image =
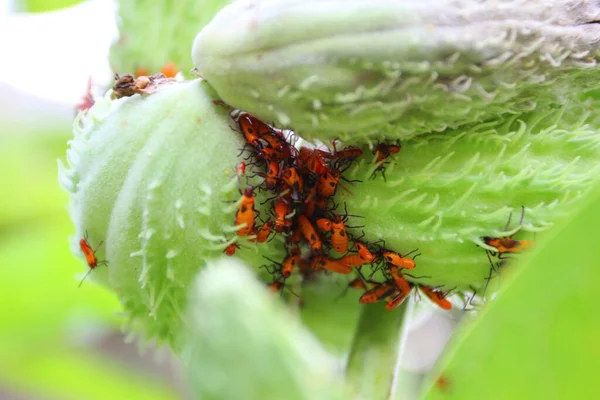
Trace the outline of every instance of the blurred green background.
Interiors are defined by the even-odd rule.
[[[71,136],[71,117],[75,115],[74,106],[76,97],[71,104],[51,100],[53,94],[41,87],[39,95],[23,93],[18,89],[21,82],[5,78],[0,83],[0,169],[3,177],[0,198],[0,395],[2,399],[172,399],[182,398],[177,362],[167,349],[156,350],[150,345],[141,350],[136,342],[124,337],[120,329],[125,320],[119,316],[120,306],[114,294],[87,281],[78,289],[80,275],[86,271],[85,265],[70,252],[67,238],[75,232],[67,212],[68,196],[59,186],[57,178],[57,159],[65,157],[66,144]],[[71,0],[28,0],[20,2],[1,2],[0,24],[28,19],[24,12],[42,12],[69,6],[79,2]],[[77,83],[83,96],[86,81]],[[25,64],[17,67],[23,69],[40,67]],[[65,77],[70,73],[65,65]]]

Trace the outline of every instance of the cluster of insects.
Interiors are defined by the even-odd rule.
[[[242,190],[235,218],[238,237],[246,237],[252,242],[263,243],[277,235],[282,235],[286,253],[285,258],[279,262],[271,260],[272,264],[264,266],[272,276],[271,291],[280,292],[286,287],[286,281],[294,273],[299,274],[303,280],[309,280],[319,273],[355,275],[348,286],[364,290],[359,302],[367,304],[386,300],[386,309],[394,309],[404,301],[416,286],[429,298],[443,309],[451,309],[452,305],[446,298],[447,294],[436,288],[412,284],[405,276],[417,278],[407,272],[416,269],[415,256],[409,258],[416,250],[403,254],[387,247],[383,241],[371,243],[363,240],[364,234],[355,238],[347,229],[360,227],[347,224],[353,218],[361,218],[350,214],[333,200],[337,190],[348,190],[342,182],[354,183],[343,178],[343,174],[363,152],[362,148],[352,147],[337,149],[335,140],[332,144],[333,150],[326,150],[305,146],[296,147],[283,131],[274,128],[247,113],[241,113],[234,119],[245,140],[244,149],[251,154],[235,168],[240,181],[249,165],[256,167],[253,177],[259,176],[258,182]],[[391,156],[398,153],[401,148],[399,144],[379,143],[373,151],[377,165],[373,179],[379,171],[385,180],[385,166]],[[260,215],[255,204],[257,191],[267,191],[271,197],[262,203],[268,211],[268,216]],[[228,255],[234,255],[240,244],[236,240],[223,251]],[[373,278],[377,272],[382,279],[377,280]]]
[[[385,241],[369,242],[364,239],[365,233],[357,237],[347,230],[364,227],[349,224],[349,220],[362,218],[349,214],[346,207],[335,202],[335,194],[339,189],[349,191],[343,182],[351,184],[358,181],[348,181],[342,174],[364,153],[360,147],[346,147],[338,150],[336,141],[331,142],[333,149],[316,148],[304,145],[296,146],[293,133],[275,128],[244,112],[232,116],[245,142],[242,152],[250,155],[235,167],[240,184],[245,177],[246,187],[241,190],[235,217],[237,235],[251,242],[264,243],[279,235],[285,247],[285,257],[279,261],[269,260],[271,264],[263,266],[273,278],[268,286],[271,291],[283,293],[288,279],[294,274],[304,280],[311,280],[317,273],[349,275],[348,287],[363,290],[359,302],[366,304],[384,301],[387,309],[397,308],[415,288],[444,310],[452,309],[452,304],[446,297],[450,294],[437,288],[411,282],[407,278],[421,278],[411,274],[416,267],[417,248],[404,254],[386,247]],[[487,279],[488,283],[503,264],[507,255],[516,253],[532,245],[532,241],[512,239],[515,233],[506,237],[482,237],[491,268]],[[164,73],[148,76],[140,71],[137,77],[130,75],[117,76],[113,90],[116,97],[132,96],[137,93],[150,94],[154,85],[170,80]],[[371,177],[375,179],[379,172],[385,181],[385,169],[392,156],[400,152],[400,144],[379,142],[373,149],[377,166]],[[90,269],[83,279],[99,265],[107,265],[108,261],[99,261],[86,235],[78,243]],[[259,214],[256,204],[256,195],[260,190],[271,196],[261,203],[269,211]],[[225,247],[224,253],[232,257],[241,246],[237,240]],[[90,96],[86,97],[85,110],[94,103]],[[252,177],[247,174],[247,167],[252,167]],[[175,66],[168,66],[176,72]]]

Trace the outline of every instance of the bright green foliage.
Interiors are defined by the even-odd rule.
[[[162,67],[168,62],[174,63],[183,74],[189,77],[193,67],[190,57],[190,48],[196,34],[213,16],[219,9],[230,2],[226,0],[188,0],[166,1],[144,0],[120,0],[118,8],[118,16],[119,38],[112,46],[110,56],[110,62],[114,71],[120,74],[135,72],[137,68],[145,68],[149,74],[160,72]]]
[[[118,329],[122,321],[116,314],[119,309],[118,301],[113,294],[94,285],[86,284],[79,290],[77,274],[82,272],[81,266],[69,251],[67,237],[73,233],[73,224],[68,220],[64,205],[68,197],[55,183],[56,172],[55,159],[63,154],[69,126],[37,127],[36,134],[23,132],[23,127],[8,126],[0,124],[0,162],[2,170],[8,172],[3,177],[0,220],[0,304],[0,376],[0,386],[3,392],[20,398],[89,399],[123,398],[134,399],[175,399],[176,394],[162,382],[151,381],[145,373],[133,370],[95,348],[93,338],[111,329]]]
[[[82,2],[84,0],[21,0],[16,3],[24,3],[23,5],[26,11],[34,13],[52,11],[76,5]]]
[[[208,263],[191,288],[188,309],[190,327],[189,344],[186,354],[189,359],[189,375],[198,399],[297,400],[344,399],[341,376],[336,372],[335,359],[330,356],[312,336],[277,299],[275,294],[266,292],[263,287],[241,263],[232,259],[220,259]]]
[[[435,3],[380,0],[355,0],[343,2],[315,0],[299,1],[276,0],[248,5],[244,2],[237,2],[220,12],[196,37],[192,53],[195,67],[217,90],[222,99],[236,108],[243,109],[279,126],[290,127],[307,139],[340,139],[355,143],[367,135],[401,139],[483,120],[504,113],[518,113],[543,104],[562,103],[574,90],[594,87],[599,53],[596,39],[600,29],[596,24],[587,24],[597,12],[595,3],[580,3],[576,6],[541,0],[529,0],[527,11],[523,11],[521,1],[483,2],[473,0],[460,2],[444,1]]]
[[[598,286],[600,282],[599,252],[597,242],[597,231],[600,224],[600,191],[596,190],[584,207],[555,227],[550,237],[540,242],[536,251],[500,274],[496,279],[503,280],[505,285],[496,298],[473,324],[465,326],[439,367],[447,385],[430,387],[426,399],[568,399],[599,398],[600,392],[597,382],[597,373],[600,354],[597,337],[600,326],[598,315]]]

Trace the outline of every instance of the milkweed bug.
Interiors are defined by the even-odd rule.
[[[338,253],[343,254],[348,252],[349,243],[348,236],[346,232],[345,227],[343,220],[339,216],[335,216],[331,223],[331,234],[330,241],[332,246]]]
[[[368,263],[372,263],[376,261],[377,259],[377,255],[372,253],[366,244],[363,243],[359,241],[354,241],[354,246],[357,250],[358,254],[362,259]]]
[[[300,260],[300,255],[291,255],[286,258],[283,262],[281,268],[281,274],[282,274],[284,278],[288,278],[291,274],[296,266],[297,265],[299,264]]]
[[[362,278],[355,278],[355,279],[349,282],[348,285],[349,288],[362,289],[367,290],[367,287],[365,283]]]
[[[240,225],[245,224],[245,226],[238,229],[238,236],[247,236],[251,234],[254,230],[255,220],[255,199],[253,189],[246,189],[243,195],[239,206],[236,215],[235,221],[236,225]]]
[[[383,250],[381,253],[382,257],[389,263],[400,268],[407,269],[414,269],[416,266],[415,260],[407,257],[407,256],[417,250],[414,250],[404,256],[403,256],[398,253],[388,250]]]
[[[330,232],[332,228],[332,223],[330,219],[326,218],[320,218],[315,221],[318,228],[319,229],[324,232]]]
[[[274,225],[273,221],[269,220],[267,220],[261,227],[258,231],[256,235],[256,238],[252,239],[249,240],[253,242],[255,241],[258,243],[263,243],[268,240],[269,237],[273,229]]]
[[[358,254],[347,254],[339,259],[339,262],[346,266],[353,267],[359,267],[363,265],[369,264],[372,262],[369,262],[364,259]]]
[[[385,164],[384,160],[388,158],[391,155],[398,153],[401,149],[401,145],[389,144],[379,143],[373,152],[373,154],[377,156],[375,163],[380,165],[372,172],[371,179],[375,178],[377,172],[381,172],[385,181]]]
[[[235,242],[230,244],[222,251],[227,255],[229,256],[233,256],[235,254],[236,250],[236,249],[240,249],[240,247],[239,243]]]
[[[332,272],[343,274],[348,274],[352,271],[352,267],[347,266],[341,263],[337,260],[331,259],[325,256],[317,256],[312,258],[311,264],[311,268],[315,270],[324,269],[328,270]]]
[[[270,190],[276,187],[279,179],[280,171],[280,166],[278,161],[269,161],[267,165],[267,173],[265,179],[265,184],[266,188]]]
[[[81,281],[78,287],[80,287],[89,274],[99,265],[107,265],[109,261],[103,260],[104,261],[99,261],[96,256],[96,252],[102,244],[102,242],[99,243],[97,248],[94,250],[88,242],[87,233],[79,241],[79,245],[80,249],[84,255],[87,264],[90,268]]]
[[[386,309],[391,310],[396,308],[401,304],[403,303],[410,293],[410,291],[406,292],[401,292],[397,294],[389,300],[386,304]]]
[[[275,215],[275,228],[276,232],[282,232],[286,231],[290,229],[293,223],[292,219],[290,219],[290,215],[293,211],[292,208],[291,199],[289,200],[284,197],[280,197],[280,198],[276,200],[274,206],[273,211]]]
[[[247,165],[245,162],[239,162],[236,167],[236,175],[239,176],[245,174]]]
[[[404,278],[396,266],[392,265],[388,267],[388,271],[393,279],[394,282],[399,291],[404,292],[410,292],[412,288],[411,284]]]
[[[385,282],[383,283],[377,284],[371,289],[362,294],[359,300],[360,303],[367,304],[375,303],[392,294],[397,290],[391,282]]]
[[[298,227],[302,235],[306,240],[309,244],[313,251],[320,251],[322,247],[322,242],[319,236],[311,223],[305,215],[299,215],[297,219]]]
[[[533,246],[536,242],[529,240],[518,240],[511,238],[519,232],[520,228],[510,236],[498,238],[499,237],[493,237],[485,236],[481,238],[485,244],[494,248],[499,257],[506,253],[516,253]],[[521,226],[524,217],[525,209],[523,205],[519,226]],[[508,230],[512,216],[512,212],[509,216],[507,223],[504,230]]]
[[[446,299],[447,294],[442,292],[438,290],[434,290],[426,286],[420,285],[419,288],[429,299],[435,303],[441,308],[445,310],[449,310],[452,309],[452,303]]]
[[[330,197],[335,194],[340,177],[340,172],[333,170],[329,170],[319,175],[319,179],[317,185],[317,191],[320,196],[326,197]]]

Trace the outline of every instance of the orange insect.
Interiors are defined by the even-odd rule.
[[[286,199],[285,197],[281,197],[275,201],[273,211],[275,215],[275,228],[276,232],[282,232],[286,231],[290,229],[292,225],[292,220],[288,217],[292,211],[292,207],[291,200]]]
[[[235,221],[235,225],[240,225],[245,224],[245,226],[238,229],[238,236],[248,236],[254,232],[255,218],[255,199],[254,194],[252,189],[246,189],[242,197],[242,199],[237,211]]]
[[[501,255],[505,253],[516,253],[533,246],[536,242],[529,240],[517,240],[510,237],[497,238],[484,236],[482,240],[488,245],[495,248],[498,254]]]
[[[389,263],[400,268],[409,269],[413,269],[417,266],[414,260],[405,256],[402,256],[398,253],[388,250],[384,250],[381,254],[384,259]]]
[[[354,246],[358,252],[359,256],[365,261],[368,263],[372,263],[376,261],[378,257],[377,256],[377,255],[372,253],[366,244],[363,243],[359,241],[354,241]]]
[[[434,290],[428,287],[420,285],[419,287],[424,294],[432,301],[435,303],[441,308],[445,310],[449,310],[452,309],[452,303],[446,299],[447,293],[444,293],[438,290]]]
[[[391,155],[394,154],[398,153],[401,149],[401,145],[388,145],[380,142],[372,153],[377,155],[376,163],[380,163],[381,162]]]
[[[235,242],[228,245],[223,252],[227,255],[229,256],[233,256],[235,254],[236,250],[236,249],[240,249],[240,247],[239,243]]]
[[[367,261],[362,257],[358,254],[349,254],[340,258],[338,261],[344,265],[351,267],[359,267],[363,265],[369,264],[372,262]]]
[[[356,278],[348,283],[348,287],[358,289],[362,289],[367,290],[367,287],[364,281],[360,278]]]
[[[269,129],[267,125],[263,123],[249,114],[245,113],[240,115],[237,122],[247,143],[256,148],[260,148],[259,136],[263,134],[265,129],[263,125],[267,127],[267,131]]]
[[[401,304],[403,303],[410,293],[410,291],[408,292],[401,292],[396,295],[386,303],[386,309],[391,310],[396,308]]]
[[[331,259],[325,256],[317,256],[312,259],[311,268],[314,270],[324,269],[328,270],[332,272],[343,274],[348,274],[353,271],[351,267],[344,265],[337,260]]]
[[[529,240],[518,240],[511,238],[518,233],[518,230],[510,236],[500,238],[485,236],[481,238],[487,245],[495,248],[498,255],[500,259],[500,256],[506,253],[516,253],[533,246],[536,242]],[[507,231],[511,221],[512,213],[509,216],[506,226],[504,230]],[[519,225],[521,225],[524,217],[525,209],[523,206],[520,220]]]
[[[247,165],[246,164],[245,162],[241,162],[237,164],[236,169],[236,175],[239,176],[245,174]]]
[[[345,227],[343,220],[339,216],[335,216],[331,223],[331,233],[330,241],[332,246],[338,253],[343,254],[347,253],[349,245],[348,236],[346,232]]]
[[[375,303],[392,294],[396,291],[394,284],[390,282],[385,282],[376,285],[371,289],[362,294],[359,299],[360,303],[367,304]]]
[[[288,278],[291,274],[292,273],[294,268],[300,263],[300,255],[291,255],[285,259],[281,267],[281,274],[282,274],[284,278]]]
[[[274,225],[273,221],[269,220],[263,224],[259,230],[256,235],[256,238],[249,241],[255,241],[259,243],[263,243],[268,240],[269,237],[273,229]]]
[[[280,281],[274,280],[272,283],[267,286],[268,290],[269,290],[275,293],[281,292],[285,285],[284,283]]]
[[[315,173],[319,175],[326,172],[330,169],[327,164],[323,158],[322,154],[313,149],[306,147],[301,147],[296,160],[298,164],[310,172]]]
[[[311,223],[305,215],[299,215],[297,219],[299,229],[302,235],[306,240],[309,244],[313,251],[317,251],[321,250],[322,246],[322,242],[319,236]]]
[[[178,70],[176,66],[173,62],[167,62],[161,69],[161,73],[162,73],[168,78],[173,78],[177,75],[178,71]]]
[[[391,265],[393,266],[389,266],[388,270],[393,279],[396,286],[399,291],[403,293],[409,293],[412,289],[411,285],[402,275],[398,269],[398,267]]]
[[[266,189],[274,189],[277,185],[279,179],[280,167],[279,162],[275,161],[269,161],[268,164],[267,174],[265,178]]]
[[[319,194],[324,197],[330,197],[334,195],[337,189],[338,183],[341,175],[339,171],[329,170],[319,175],[319,179],[317,185],[317,190]]]
[[[84,256],[89,267],[90,268],[81,281],[79,287],[81,286],[83,282],[91,272],[93,270],[99,265],[107,265],[109,262],[105,260],[101,261],[98,260],[95,253],[102,244],[102,242],[99,243],[97,248],[95,249],[92,248],[88,241],[87,234],[85,234],[84,237],[79,240],[79,245],[80,249],[84,255]]]
[[[281,179],[285,184],[291,188],[297,193],[301,193],[303,190],[303,181],[301,177],[298,173],[296,168],[292,167],[284,169],[281,175]]]
[[[326,218],[320,218],[315,221],[317,226],[321,231],[326,232],[330,232],[332,228],[332,223],[330,219]]]

